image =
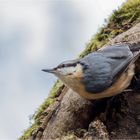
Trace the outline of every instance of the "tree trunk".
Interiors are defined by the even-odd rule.
[[[65,87],[60,96],[57,102],[52,106],[53,110],[50,116],[44,120],[44,122],[41,131],[39,130],[33,139],[47,140],[56,139],[77,139],[88,140],[97,138],[104,139],[117,139],[121,138],[125,139],[129,138],[130,139],[140,139],[140,92],[125,92],[116,96],[95,101],[89,101],[81,97],[70,89],[68,89]],[[122,42],[135,43],[139,42],[140,38],[140,23],[127,31],[119,35],[109,42],[109,44],[113,44]]]

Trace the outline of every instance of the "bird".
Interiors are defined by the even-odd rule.
[[[130,84],[135,74],[135,63],[138,58],[139,58],[140,54],[140,44],[136,45],[132,45],[128,43],[117,43],[119,44],[108,45],[94,52],[92,52],[82,58],[80,58],[72,60],[65,61],[60,64],[56,67],[49,69],[42,69],[42,71],[54,74],[57,77],[68,87],[70,88],[81,96],[89,100],[94,100],[109,97],[114,96],[123,92]]]

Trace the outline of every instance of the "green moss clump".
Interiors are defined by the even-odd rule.
[[[117,35],[127,30],[133,26],[137,23],[140,22],[140,0],[129,0],[121,6],[122,7],[117,9],[119,10],[115,10],[106,22],[106,23],[103,27],[99,29],[99,32],[95,35],[93,37],[87,45],[85,50],[80,54],[80,57],[83,57],[88,54],[100,48],[104,45],[109,41],[109,39],[113,38]],[[41,120],[47,115],[47,112],[45,111],[49,105],[51,105],[56,99],[56,97],[58,97],[60,93],[59,90],[62,88],[63,84],[59,81],[57,81],[55,85],[53,87],[50,93],[50,95],[39,108],[35,113],[32,118],[34,120],[34,124],[28,129],[24,132],[23,136],[19,139],[24,140],[25,140],[29,138],[34,131],[38,129],[41,124]]]
[[[46,114],[47,113],[44,114],[44,110],[51,104],[55,101],[56,97],[60,96],[57,94],[59,94],[58,91],[63,85],[63,83],[61,81],[57,80],[57,81],[54,85],[50,92],[50,95],[49,96],[44,102],[38,109],[35,113],[32,118],[36,121],[38,121],[41,116]]]
[[[34,130],[35,130],[39,127],[38,126],[37,124],[33,124],[30,128],[25,131],[24,130],[24,135],[18,139],[22,140],[26,140],[30,137]]]
[[[127,30],[133,26],[137,23],[140,22],[140,0],[128,0],[127,2],[122,5],[122,7],[117,10],[115,10],[106,22],[107,22],[105,26],[104,24],[103,27],[99,29],[99,32],[93,36],[93,37],[90,41],[90,42],[87,46],[85,50],[80,54],[80,57],[83,57],[89,53],[90,53],[100,48],[104,45],[109,41],[109,39],[113,38],[117,35]]]
[[[58,97],[60,93],[59,91],[62,87],[63,89],[63,83],[61,81],[57,80],[57,81],[54,85],[50,92],[50,95],[49,96],[44,102],[37,110],[31,118],[31,119],[35,121],[34,122],[26,131],[25,129],[23,136],[19,139],[22,140],[27,140],[34,132],[38,130],[38,129],[42,123],[42,121],[41,121],[44,117],[45,116],[49,115],[47,114],[49,113],[44,111],[48,108],[46,107],[49,107],[52,103],[53,105],[53,103],[56,99],[56,97]]]

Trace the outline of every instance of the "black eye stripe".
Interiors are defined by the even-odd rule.
[[[75,66],[79,63],[72,63],[70,64],[62,64],[58,65],[57,69],[58,68],[62,68],[67,67]]]

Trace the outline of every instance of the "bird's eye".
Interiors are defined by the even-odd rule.
[[[70,67],[74,67],[78,64],[76,63],[68,63],[66,64],[61,64],[57,66],[57,68],[61,68]]]
[[[63,64],[59,66],[59,68],[64,67],[64,64]]]
[[[62,68],[66,66],[63,64],[61,64],[56,67],[58,68]]]

